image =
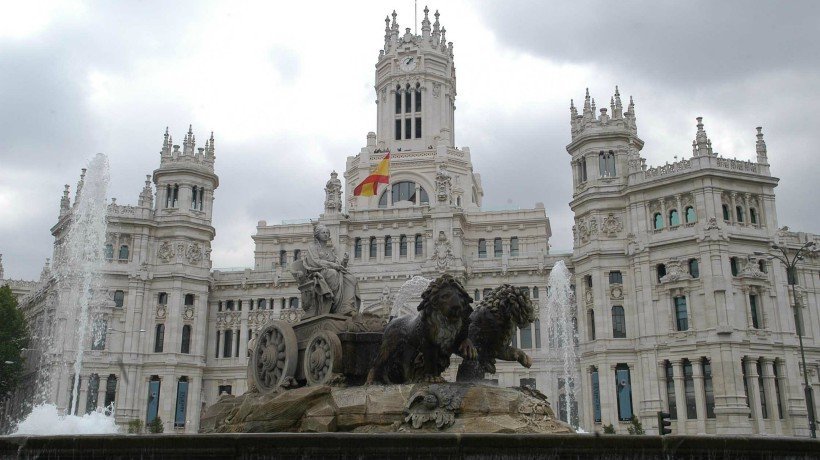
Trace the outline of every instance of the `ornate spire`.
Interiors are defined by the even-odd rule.
[[[76,188],[74,204],[76,206],[79,202],[84,182],[84,178],[87,170],[87,168],[82,168],[81,171],[81,175]]]
[[[169,129],[167,125],[166,128],[163,138],[164,138],[161,153],[162,154],[170,153],[171,149],[171,139],[169,133]]]
[[[570,109],[571,115],[571,119],[574,120],[577,116],[577,110],[575,106],[574,105],[574,101],[575,100],[571,99]]]
[[[612,118],[623,118],[623,108],[618,86],[616,85],[615,89],[615,93],[613,98],[614,102],[612,112]]]
[[[440,37],[440,26],[439,17],[440,15],[437,9],[434,14],[435,20],[433,24],[432,38],[434,46],[435,45],[437,45]]]
[[[139,196],[138,205],[139,207],[153,208],[153,190],[151,186],[151,175],[146,175],[145,185],[142,191]]]
[[[426,39],[430,38],[430,32],[431,30],[429,18],[429,10],[427,6],[423,9],[424,17],[422,21],[422,37]]]
[[[384,51],[387,52],[389,48],[390,44],[390,39],[392,35],[392,33],[390,27],[390,20],[389,16],[385,16],[385,34],[384,38],[385,40]]]
[[[397,16],[397,14],[395,10],[393,10],[392,15],[392,19],[391,30],[396,31],[398,31],[399,26],[396,20]]]
[[[51,276],[50,258],[45,258],[45,262],[40,275],[40,282],[44,282],[48,280]],[[0,278],[2,277],[1,275]]]
[[[702,123],[703,117],[697,117],[697,128],[696,137],[693,143],[693,156],[711,156],[712,152],[711,143],[704,129],[704,124]]]
[[[215,153],[215,144],[213,131],[211,131],[210,137],[208,141],[206,141],[205,154],[210,157],[214,157]]]
[[[756,127],[757,132],[756,137],[757,139],[756,144],[757,162],[763,164],[767,164],[767,149],[766,144],[763,138],[762,127]]]
[[[442,50],[446,49],[446,28],[442,27],[441,30],[441,36],[440,41],[442,49]]]
[[[70,205],[69,190],[70,186],[67,184],[65,184],[63,194],[60,201],[60,217],[66,214],[70,211]]]
[[[611,97],[610,104],[610,113],[611,111],[614,117],[615,111],[615,104],[614,97]]]
[[[594,98],[591,98],[591,113],[593,117],[595,117],[596,109],[596,103]]]

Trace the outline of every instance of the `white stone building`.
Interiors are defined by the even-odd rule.
[[[459,277],[476,299],[502,282],[528,288],[541,305],[545,301],[550,267],[563,258],[575,273],[578,297],[580,425],[590,432],[609,422],[625,433],[627,416],[638,415],[649,433],[656,433],[655,412],[671,407],[678,420],[672,425],[678,433],[754,433],[807,435],[807,428],[790,295],[782,266],[752,253],[767,252],[770,243],[793,246],[816,239],[815,235],[778,230],[773,190],[778,180],[770,176],[762,134],[758,135],[757,162],[745,162],[717,157],[699,123],[692,158],[658,167],[646,167],[632,102],[624,112],[617,90],[609,110],[596,111],[588,96],[581,115],[572,107],[570,152],[574,187],[575,238],[573,254],[549,254],[550,221],[542,204],[523,210],[483,211],[481,178],[473,169],[469,147],[457,148],[454,140],[456,80],[452,46],[437,18],[431,24],[426,9],[420,35],[400,31],[395,17],[386,19],[384,43],[376,63],[377,126],[359,152],[346,160],[343,185],[335,171],[325,187],[325,208],[304,221],[275,224],[260,221],[252,238],[255,246],[253,269],[213,271],[210,257],[212,202],[218,183],[213,136],[198,150],[190,128],[180,151],[166,131],[158,168],[148,179],[136,206],[109,205],[109,238],[99,328],[106,331],[104,345],[86,353],[78,411],[115,403],[119,423],[162,417],[167,431],[197,432],[202,408],[215,402],[220,394],[245,392],[248,340],[269,318],[299,319],[300,293],[287,267],[306,250],[316,221],[326,224],[338,253],[350,253],[350,270],[358,277],[363,309],[389,315],[397,289],[414,274],[432,278],[444,272]],[[499,365],[498,385],[533,384],[547,395],[558,413],[563,388],[560,365],[537,326],[520,332],[515,342],[535,359],[531,370],[512,363]],[[55,347],[57,358],[70,356],[72,327],[66,318],[53,318],[57,297],[47,270],[40,283],[22,300],[27,317],[43,337],[51,323],[68,332]],[[799,273],[810,375],[817,388],[820,359],[817,257],[805,259]],[[390,183],[372,197],[353,197],[353,189],[390,151]],[[64,409],[69,406],[69,370],[55,365],[48,398]],[[66,189],[59,220],[52,230],[58,246],[72,210]]]

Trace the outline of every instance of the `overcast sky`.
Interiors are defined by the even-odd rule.
[[[162,135],[167,125],[178,144],[191,123],[201,147],[211,130],[215,132],[219,177],[213,220],[217,232],[212,256],[215,267],[252,266],[255,223],[317,217],[322,209],[324,184],[331,170],[344,171],[345,157],[356,154],[375,125],[374,65],[383,42],[385,16],[396,8],[401,28],[413,26],[413,1],[289,2],[25,2],[0,0],[0,245],[7,278],[36,278],[51,249],[50,227],[56,222],[63,184],[71,184],[72,198],[80,170],[97,151],[110,156],[113,197],[121,204],[135,204],[146,176],[158,166]],[[754,160],[755,127],[763,125],[773,174],[782,179],[776,190],[779,224],[806,231],[820,231],[820,214],[816,210],[820,131],[815,113],[820,102],[819,2],[680,1],[631,2],[445,1],[428,5],[439,10],[449,40],[453,41],[458,78],[455,144],[470,147],[476,171],[482,174],[486,209],[529,207],[544,201],[553,228],[552,251],[571,248],[571,174],[565,146],[570,142],[569,99],[582,100],[586,86],[602,108],[618,84],[623,95],[635,97],[639,136],[646,142],[643,155],[652,166],[690,155],[696,116],[702,116],[713,146],[723,156]]]

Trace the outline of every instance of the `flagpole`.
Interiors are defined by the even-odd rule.
[[[417,18],[417,0],[414,0],[414,34],[417,34],[417,23],[418,25]]]

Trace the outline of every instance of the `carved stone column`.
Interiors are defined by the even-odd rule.
[[[760,398],[760,389],[756,362],[753,358],[746,356],[743,362],[746,369],[746,375],[749,400],[752,416],[758,434],[765,434],[763,419],[762,408]]]
[[[731,204],[731,208],[729,213],[730,217],[730,222],[733,224],[737,223],[736,206],[737,208],[737,193],[735,192],[731,192],[730,194]]]
[[[782,427],[779,414],[782,409],[778,393],[776,387],[774,371],[774,360],[770,358],[762,358],[763,364],[762,369],[763,373],[764,387],[767,396],[768,408],[768,414],[774,429],[774,434],[782,435]]]

